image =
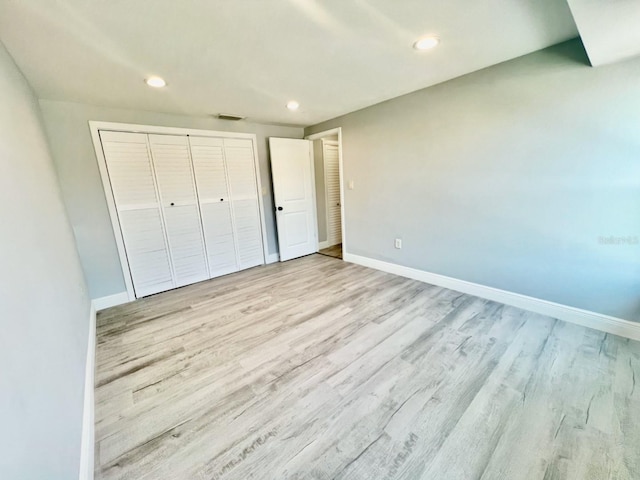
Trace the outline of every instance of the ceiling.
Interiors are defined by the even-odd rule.
[[[567,0],[576,21],[586,50],[592,65],[597,66],[630,58],[640,54],[640,1],[636,0]]]
[[[242,115],[255,122],[310,125],[577,37],[578,32],[566,0],[485,0],[481,1],[441,0],[31,0],[0,0],[0,37],[40,98],[190,115],[207,115],[221,112]],[[433,50],[420,53],[411,47],[418,37],[429,34],[440,36],[441,44]],[[150,89],[142,80],[152,74],[163,76],[169,85],[163,89]],[[296,113],[286,109],[285,104],[294,98],[302,105]]]

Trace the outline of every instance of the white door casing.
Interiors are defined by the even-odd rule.
[[[306,140],[279,138],[273,137],[269,139],[278,235],[280,254],[280,260],[284,261],[310,254],[316,252],[318,247],[317,236],[317,221],[315,203],[314,176],[312,148],[312,142]]]
[[[345,211],[346,206],[345,189],[344,165],[342,147],[342,127],[338,127],[330,130],[323,131],[306,136],[305,139],[312,141],[324,139],[330,136],[338,136],[337,146],[338,144],[338,164],[340,184],[340,196],[341,200],[340,205],[341,229],[341,238],[343,257],[344,259],[348,254],[348,241],[346,228],[347,226]],[[353,182],[349,180],[349,188],[354,189]]]
[[[180,286],[172,257],[178,260],[178,273],[182,272],[185,284],[231,272],[207,268],[214,255],[209,256],[197,184],[196,173],[189,136],[210,138],[227,143],[225,153],[235,161],[235,175],[224,170],[228,197],[221,197],[231,215],[231,235],[234,240],[232,260],[238,268],[232,266],[231,271],[265,263],[267,243],[258,154],[255,134],[251,134],[90,121],[90,128],[129,300],[146,296]],[[200,242],[179,237],[188,232],[179,230],[194,221],[187,215],[176,215],[168,220],[174,227],[173,236],[167,227],[167,217],[172,215],[169,206],[176,212],[189,205],[196,209],[200,232]],[[218,218],[217,234],[228,231],[229,215],[222,213]],[[236,208],[244,222],[235,223],[232,206],[234,198],[232,194],[229,175],[233,176]],[[245,232],[253,232],[244,244],[237,240],[237,228]],[[204,260],[205,278],[190,272],[189,267],[202,270],[203,264],[192,259]],[[178,235],[173,242],[185,247],[182,252],[173,251],[169,237]],[[155,153],[160,160],[159,167],[155,168],[151,142]],[[186,191],[191,193],[177,201],[168,197],[178,197]],[[238,259],[241,253],[244,259],[243,267],[239,267]],[[253,193],[245,191],[248,185],[253,187]],[[165,209],[161,187],[165,194]],[[172,141],[171,136],[181,138]],[[255,248],[257,242],[259,249],[257,253]]]

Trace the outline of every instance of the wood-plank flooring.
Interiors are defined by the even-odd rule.
[[[343,258],[342,249],[342,244],[338,244],[319,250],[318,253],[328,256],[341,259]]]
[[[238,479],[288,479],[571,480],[640,479],[640,343],[448,290],[317,255],[261,267],[164,293],[98,313],[96,400],[96,479]]]

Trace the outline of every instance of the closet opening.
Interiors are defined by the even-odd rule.
[[[343,194],[342,190],[343,180],[341,152],[341,130],[338,128],[305,137],[312,142],[315,185],[315,193],[317,217],[318,247],[319,254],[341,259],[343,258]]]
[[[139,298],[265,264],[267,253],[267,241],[256,135],[251,134],[101,122],[89,122],[129,301]]]

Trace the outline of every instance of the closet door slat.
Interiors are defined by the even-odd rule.
[[[224,153],[224,143],[222,139],[207,137],[189,137],[195,176],[199,199],[210,270],[210,277],[215,277],[238,271],[237,256],[227,181]]]
[[[175,275],[176,286],[182,286],[208,279],[209,275],[200,217],[193,175],[188,140],[187,136],[159,135],[148,135],[163,210],[169,247]]]
[[[174,288],[175,287],[160,209],[147,142],[147,136],[143,134],[101,131],[100,135],[111,187],[113,193],[135,291],[136,297],[141,297]]]
[[[237,244],[239,267],[243,269],[264,264],[264,257],[255,167],[253,145],[252,140],[238,139],[224,139],[224,151],[228,176],[232,211],[234,221]]]

